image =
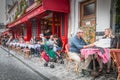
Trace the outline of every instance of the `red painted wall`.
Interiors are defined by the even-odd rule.
[[[61,31],[61,37],[62,41],[66,44],[68,41],[68,14],[65,14],[64,12],[64,36],[62,36],[62,31],[63,33],[62,28],[62,14],[61,17],[61,27],[60,25]]]
[[[32,26],[31,21],[27,21],[26,23],[27,29],[27,40],[28,42],[31,38],[32,34]]]
[[[39,37],[41,27],[40,20],[41,19],[37,19],[37,37]]]
[[[65,25],[64,29],[65,27],[65,34],[63,37],[61,32],[60,35],[60,36],[65,43],[67,43],[68,38],[67,40],[68,34],[67,36],[68,32],[68,15],[70,11],[70,4],[69,0],[43,0],[43,4],[42,7],[45,11],[48,10],[55,12],[53,11],[55,11],[59,13],[64,13],[65,15],[65,20],[64,21]],[[27,40],[28,42],[31,38],[32,34],[32,26],[31,21],[27,20],[28,21],[24,20],[23,19],[23,23],[25,21],[27,29],[26,27],[27,31],[27,33],[26,38],[27,36]],[[37,30],[38,28],[37,32],[38,37],[40,33],[40,23],[39,19],[37,19],[37,24],[38,27]],[[52,29],[52,33],[55,34],[55,26],[54,19],[53,17]],[[60,26],[61,30],[62,33],[62,26]],[[42,13],[39,13],[39,17],[41,14]],[[28,12],[29,15],[27,16],[31,16],[30,15]],[[31,17],[35,17],[37,16],[33,16]],[[35,12],[34,9],[33,11]],[[16,25],[12,26],[13,27]],[[22,19],[21,17],[20,19]],[[19,25],[18,23],[17,25]],[[32,14],[32,11],[31,12]]]

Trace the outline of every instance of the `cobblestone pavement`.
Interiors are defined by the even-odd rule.
[[[30,65],[34,65],[32,64],[36,65],[34,66],[36,69],[42,71],[40,70],[44,70],[46,73],[51,74],[57,77],[61,80],[93,80],[93,77],[91,76],[87,76],[83,77],[82,78],[80,74],[78,75],[77,76],[74,70],[74,66],[71,67],[69,71],[68,70],[66,63],[66,59],[65,62],[65,64],[55,63],[55,68],[51,69],[48,65],[48,67],[45,67],[43,66],[44,62],[41,63],[39,57],[33,57],[30,59],[25,59],[23,58],[23,54],[21,53],[16,53],[15,51],[11,51],[12,54],[20,58],[21,59],[23,59],[21,60],[27,62],[25,63],[32,62],[28,64]],[[114,74],[108,74],[104,75],[104,74],[94,79],[95,80],[116,80],[116,77],[114,77]],[[74,65],[72,62],[70,65]],[[53,79],[56,80],[58,79]]]
[[[8,56],[6,52],[2,49],[0,47],[0,80],[46,80],[44,78],[37,74],[29,68],[27,67],[22,63],[13,57],[12,56]]]

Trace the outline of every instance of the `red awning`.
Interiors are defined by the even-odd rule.
[[[30,19],[31,18],[32,18],[46,11],[43,7],[44,6],[41,6],[37,8],[30,12],[26,14],[22,17],[14,22],[10,24],[8,24],[9,29],[10,28],[17,25],[22,23]]]
[[[70,11],[70,8],[69,3],[70,5],[69,0],[43,0],[42,4],[43,3],[41,6],[40,6],[36,8],[30,12],[28,12],[24,15],[22,16],[24,17],[19,18],[19,19],[12,23],[8,24],[8,28],[10,28],[22,23],[38,15],[39,15],[47,10],[54,11],[62,12],[67,13],[71,12]]]
[[[33,11],[26,16],[27,20],[36,16],[46,11],[43,7],[44,6],[42,6],[38,8]]]
[[[10,28],[17,25],[26,21],[28,20],[24,17],[22,18],[21,18],[18,20],[17,20],[14,22],[10,24],[8,24],[8,28]]]
[[[7,30],[3,32],[2,31],[2,35],[6,35],[9,34],[9,30]]]

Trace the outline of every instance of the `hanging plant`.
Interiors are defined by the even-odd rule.
[[[20,5],[21,11],[19,15],[17,16],[20,17],[24,14],[26,9],[27,9],[28,5],[26,1],[24,0],[20,3]]]

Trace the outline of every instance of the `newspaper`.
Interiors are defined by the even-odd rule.
[[[100,39],[92,44],[96,45],[98,47],[106,48],[110,48],[110,45],[111,39],[107,38],[105,39]]]

